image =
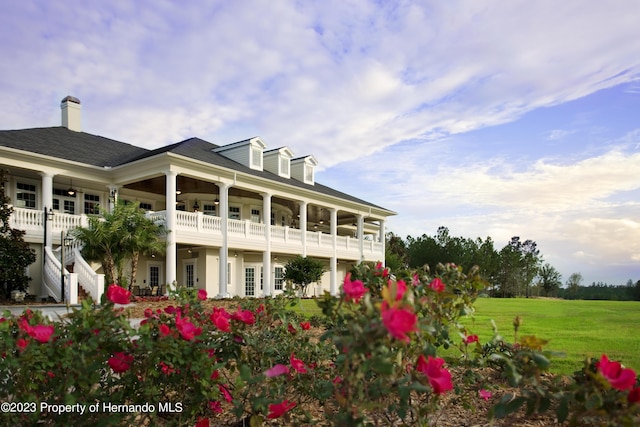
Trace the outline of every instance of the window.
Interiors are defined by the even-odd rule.
[[[140,202],[139,206],[141,210],[150,211],[152,210],[152,204],[150,203]]]
[[[314,178],[313,169],[313,167],[309,165],[305,165],[305,181],[309,183],[313,182]]]
[[[214,204],[203,204],[202,210],[204,215],[217,216],[217,206]]]
[[[237,220],[241,219],[241,211],[239,206],[230,206],[229,209],[229,214],[228,218],[231,219],[237,219]]]
[[[155,286],[159,286],[160,280],[160,270],[159,266],[155,265],[151,265],[153,266],[149,266],[149,286],[151,287]]]
[[[280,174],[288,176],[290,173],[289,168],[290,162],[288,158],[282,157],[280,159]]]
[[[274,290],[278,291],[282,291],[283,289],[284,277],[284,268],[282,267],[277,266],[276,265],[275,270]]]
[[[262,169],[262,150],[259,148],[253,147],[251,150],[252,162],[252,166],[255,170],[255,168]]]
[[[185,281],[186,287],[191,288],[193,288],[195,284],[195,266],[193,262],[190,262],[185,264]]]
[[[84,214],[99,214],[99,206],[100,198],[98,195],[88,194],[84,194]]]
[[[270,219],[270,224],[272,225],[276,225],[276,213],[273,209],[271,212]]]
[[[245,269],[245,295],[248,296],[254,296],[255,294],[255,267],[248,267],[246,268]]]
[[[16,203],[17,207],[32,209],[36,209],[36,189],[35,185],[22,183],[17,183],[16,199]]]
[[[260,223],[261,217],[261,210],[259,209],[252,208],[251,211],[251,222],[258,223]]]
[[[68,194],[68,190],[54,189],[53,192],[54,197],[53,200],[53,210],[62,212],[68,214],[75,214],[75,197],[69,196]]]

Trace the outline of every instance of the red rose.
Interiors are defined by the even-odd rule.
[[[607,356],[603,354],[600,361],[595,364],[598,370],[605,378],[609,382],[613,388],[620,390],[628,390],[632,389],[636,381],[636,372],[628,368],[623,368],[620,362],[610,361]]]
[[[107,294],[107,298],[115,304],[121,304],[125,305],[130,303],[131,292],[116,284],[112,284],[108,286]]]
[[[123,352],[117,352],[108,360],[108,364],[114,372],[119,373],[126,372],[130,367],[134,359],[133,356],[127,354]]]
[[[198,291],[197,298],[200,300],[206,300],[207,298],[207,291],[203,289],[199,289]]]
[[[629,393],[627,398],[629,403],[632,404],[636,403],[640,403],[640,387],[634,387]]]
[[[435,394],[440,394],[452,389],[453,385],[451,379],[451,373],[446,369],[442,367],[445,362],[443,358],[434,358],[428,355],[428,359],[425,359],[424,355],[420,355],[416,364],[416,370],[424,374],[428,379],[431,386]]]
[[[280,403],[276,404],[270,404],[268,408],[269,408],[269,412],[267,418],[271,419],[278,418],[297,405],[295,402],[291,402],[287,400],[285,400]]]
[[[49,341],[54,331],[54,326],[37,325],[30,328],[28,334],[39,342],[41,343],[45,343]]]
[[[470,335],[465,337],[464,342],[467,345],[479,341],[479,339],[477,335]]]

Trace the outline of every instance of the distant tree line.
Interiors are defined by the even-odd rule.
[[[428,268],[433,272],[438,263],[452,262],[462,267],[464,272],[477,265],[480,269],[481,277],[488,282],[487,292],[490,296],[507,298],[540,296],[573,299],[597,299],[640,300],[640,280],[634,285],[631,279],[626,286],[613,286],[600,284],[587,287],[581,285],[582,277],[580,273],[571,274],[562,288],[562,275],[551,265],[545,262],[535,241],[514,236],[502,248],[497,249],[491,237],[473,239],[451,235],[448,228],[441,226],[432,237],[425,234],[419,237],[408,236],[403,239],[391,232],[386,234],[386,265],[393,270],[405,268]]]

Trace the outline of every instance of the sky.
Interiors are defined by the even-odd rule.
[[[153,149],[195,136],[222,145],[259,135],[269,148],[287,146],[298,156],[312,154],[320,163],[315,180],[398,213],[386,222],[387,229],[400,237],[434,235],[439,226],[448,227],[452,236],[492,238],[498,251],[514,236],[536,241],[544,260],[561,272],[563,284],[573,272],[582,274],[584,286],[597,281],[617,285],[640,279],[640,2],[635,0],[494,1],[490,0],[406,1],[327,0],[321,1],[148,1],[26,0],[0,3],[0,129],[60,126],[60,101],[69,94],[82,100],[82,131]]]

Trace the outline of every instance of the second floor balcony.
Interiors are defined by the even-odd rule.
[[[331,234],[320,231],[303,230],[287,226],[266,225],[248,220],[227,219],[227,242],[230,249],[277,252],[291,254],[300,254],[305,253],[310,256],[343,258],[357,260],[362,257],[368,261],[378,261],[384,257],[383,245],[375,235],[367,234],[361,239],[347,235]],[[44,212],[30,209],[14,208],[10,223],[11,227],[26,231],[26,240],[35,243],[42,243],[44,239],[45,221],[47,227],[51,227],[54,244],[59,244],[60,234],[79,226],[88,226],[87,215],[77,215],[57,213],[47,220]],[[221,247],[223,240],[223,229],[222,218],[218,216],[205,215],[201,212],[193,212],[177,211],[174,230],[168,230],[173,234],[172,239],[177,243],[185,245]],[[147,212],[148,217],[157,223],[167,227],[167,211]]]

